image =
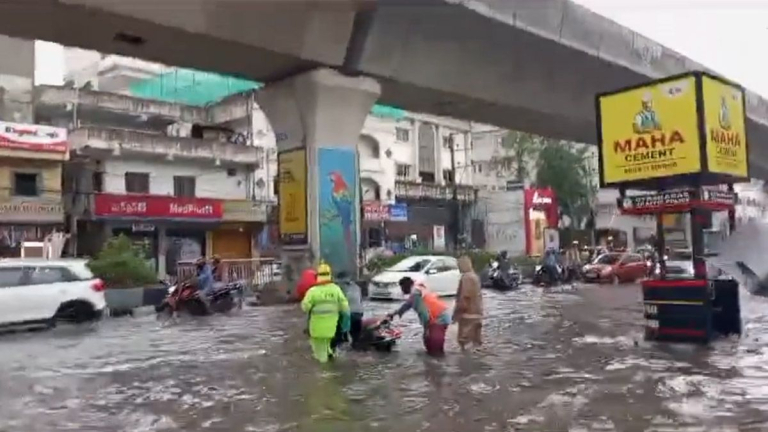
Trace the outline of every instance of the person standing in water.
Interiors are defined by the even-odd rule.
[[[480,281],[473,269],[472,263],[469,257],[463,256],[458,261],[458,265],[461,273],[452,322],[458,324],[458,342],[462,351],[466,351],[467,346],[471,344],[474,348],[478,348],[482,346],[482,335],[483,301]]]
[[[341,331],[345,333],[349,331],[350,323],[349,303],[341,288],[332,281],[330,266],[322,262],[318,267],[316,283],[306,293],[301,303],[302,310],[308,314],[309,332],[310,343],[314,357],[321,363],[327,363],[334,355],[331,344],[340,321]]]
[[[444,345],[446,332],[451,320],[447,305],[434,293],[421,284],[416,285],[411,277],[403,277],[399,282],[402,293],[409,297],[397,310],[386,317],[391,320],[395,315],[400,317],[412,308],[417,314],[424,330],[423,337],[424,346],[428,354],[432,356],[444,356]]]

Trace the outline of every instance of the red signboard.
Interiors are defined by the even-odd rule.
[[[363,212],[364,220],[369,221],[386,221],[390,220],[390,213],[389,206],[382,204],[378,202],[364,202],[363,205]]]
[[[41,125],[24,124],[5,122],[0,122],[0,148],[7,148],[24,150],[63,153],[67,152],[68,148],[67,137],[67,129]]]
[[[99,217],[156,218],[168,218],[214,220],[221,219],[223,215],[223,206],[221,200],[201,198],[181,198],[169,196],[135,195],[97,194],[94,199],[94,215]]]

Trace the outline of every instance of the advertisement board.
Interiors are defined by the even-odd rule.
[[[156,218],[210,220],[217,220],[223,218],[222,201],[214,199],[200,198],[184,198],[155,195],[125,195],[101,193],[94,195],[93,215],[100,218],[138,218],[145,219]]]
[[[64,153],[68,151],[67,129],[43,125],[13,123],[9,122],[0,122],[0,148],[4,148],[33,151]]]
[[[742,89],[705,75],[702,79],[702,97],[704,101],[707,160],[708,172],[723,174],[745,179],[748,178],[748,156],[745,121],[745,97]]]
[[[607,185],[633,181],[701,172],[701,146],[697,116],[696,77],[691,75],[667,81],[657,82],[623,91],[598,96],[598,103],[602,184]]]
[[[303,245],[307,244],[308,238],[306,181],[307,175],[306,152],[304,148],[278,153],[278,176],[279,227],[281,243],[288,246]]]

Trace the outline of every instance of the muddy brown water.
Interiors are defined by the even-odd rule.
[[[86,431],[262,431],[360,432],[463,431],[704,431],[768,430],[768,300],[743,295],[746,334],[740,339],[721,340],[710,348],[644,343],[641,338],[639,292],[636,286],[580,288],[577,293],[546,292],[530,287],[508,294],[486,292],[485,353],[460,354],[455,343],[455,327],[449,334],[447,358],[436,360],[422,355],[420,329],[413,314],[401,321],[405,335],[396,352],[386,355],[346,353],[336,363],[323,367],[312,361],[302,331],[304,319],[294,306],[245,309],[236,315],[184,321],[163,326],[151,316],[107,320],[93,326],[65,327],[42,333],[22,333],[0,336],[0,432]],[[370,314],[383,314],[397,307],[395,303],[368,303]]]

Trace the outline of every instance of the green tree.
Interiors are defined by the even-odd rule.
[[[569,217],[572,222],[572,227],[581,227],[589,216],[592,202],[597,190],[592,178],[588,163],[589,153],[586,147],[576,147],[571,143],[546,139],[538,154],[536,178],[536,184],[541,187],[549,187],[553,189],[557,198],[561,213]]]
[[[110,238],[94,260],[89,262],[89,266],[93,273],[104,281],[108,288],[127,288],[140,287],[157,282],[156,274],[149,266],[139,252],[127,237],[121,234],[117,237]]]
[[[541,137],[517,131],[508,131],[501,141],[502,155],[494,158],[494,164],[497,169],[501,168],[506,171],[510,172],[516,182],[522,183],[530,176],[529,163],[535,159],[542,146],[543,140]]]

